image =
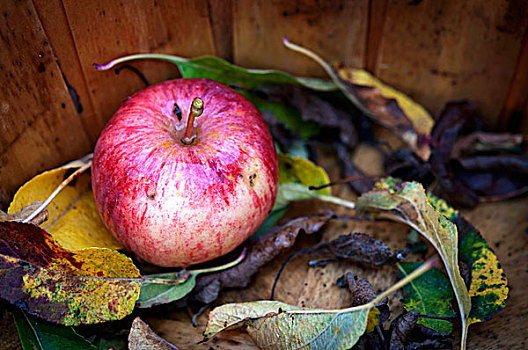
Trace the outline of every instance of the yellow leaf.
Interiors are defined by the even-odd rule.
[[[89,174],[83,173],[63,189],[47,208],[50,217],[39,226],[47,231],[65,248],[69,250],[77,250],[92,247],[119,249],[124,248],[121,244],[105,227],[98,213],[91,188]],[[50,195],[78,164],[72,162],[71,164],[39,174],[22,186],[17,192],[7,212],[14,213],[20,212],[23,208],[36,201],[44,201]]]
[[[384,83],[366,71],[361,69],[348,68],[344,67],[340,67],[337,71],[341,78],[354,84],[359,85],[377,88],[382,96],[388,99],[395,99],[398,103],[399,106],[412,123],[416,131],[420,134],[429,135],[435,122],[428,111],[420,105],[401,92]]]

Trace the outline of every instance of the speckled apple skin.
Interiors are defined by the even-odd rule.
[[[131,251],[144,260],[160,266],[182,267],[210,260],[228,253],[249,237],[263,222],[272,208],[277,193],[278,171],[277,156],[269,130],[258,110],[245,98],[225,85],[206,79],[178,79],[160,83],[142,90],[126,100],[105,127],[95,147],[92,170],[92,186],[99,212],[107,228]],[[196,96],[204,100],[204,112],[194,123],[196,138],[190,146],[181,143],[192,101]],[[173,113],[175,102],[182,111],[182,121]]]

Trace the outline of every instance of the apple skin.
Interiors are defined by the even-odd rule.
[[[273,141],[267,126],[260,113],[247,99],[223,84],[208,79],[176,79],[151,86],[137,93],[124,102],[105,127],[95,146],[92,169],[92,186],[98,210],[106,226],[124,246],[142,259],[156,265],[168,267],[182,267],[210,260],[230,252],[257,230],[272,209],[277,192],[278,174],[278,163]],[[203,114],[194,120],[195,139],[191,145],[183,145],[182,140],[192,101],[199,96],[204,102]],[[181,110],[181,122],[174,112],[175,102]]]

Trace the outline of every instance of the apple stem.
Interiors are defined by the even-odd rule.
[[[184,135],[181,140],[182,144],[188,145],[192,144],[196,136],[193,132],[194,119],[199,116],[203,113],[203,106],[204,104],[202,99],[198,97],[193,99],[190,110],[186,128]]]

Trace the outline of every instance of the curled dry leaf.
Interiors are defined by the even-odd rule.
[[[65,187],[60,192],[47,207],[48,219],[39,226],[48,231],[65,249],[74,250],[92,247],[119,249],[124,248],[105,227],[97,211],[90,183],[90,177],[89,173],[83,173]],[[23,208],[36,201],[45,201],[74,170],[87,164],[79,160],[56,169],[50,170],[36,176],[21,187],[17,192],[8,210],[9,214],[20,212]]]
[[[361,278],[350,272],[349,271],[337,280],[336,285],[339,287],[345,287],[349,289],[352,297],[352,306],[357,306],[368,303],[376,299],[377,296],[372,286],[368,280]],[[376,309],[371,309],[366,331],[367,333],[373,331],[375,326],[386,322],[390,316],[390,310],[386,299],[376,304]]]
[[[462,346],[464,349],[467,338],[468,317],[471,310],[471,302],[468,290],[461,276],[458,263],[458,235],[456,226],[443,215],[429,204],[424,190],[421,184],[414,182],[400,184],[391,178],[377,184],[373,191],[364,194],[357,200],[357,211],[376,217],[392,219],[407,224],[423,235],[435,248],[441,257],[445,266],[458,303],[462,324]]]
[[[178,348],[165,340],[159,336],[142,320],[138,316],[133,321],[128,338],[128,350],[143,350],[147,349],[170,350],[178,350]]]
[[[244,261],[230,269],[203,276],[197,279],[196,287],[193,292],[191,300],[207,304],[213,302],[218,296],[219,291],[223,288],[242,288],[247,286],[251,280],[251,277],[263,266],[277,256],[290,249],[293,245],[298,235],[302,232],[309,234],[316,232],[333,217],[334,213],[328,213],[324,214],[317,214],[295,218],[280,226],[274,228],[261,235],[255,240],[250,242],[247,248],[247,255]]]
[[[358,141],[357,131],[353,122],[352,116],[347,112],[341,109],[307,89],[294,85],[267,85],[256,88],[256,93],[266,99],[273,102],[278,102],[284,105],[289,105],[300,111],[303,122],[315,122],[320,126],[337,130],[339,133],[339,140],[345,145],[350,148],[355,147]]]
[[[375,239],[371,236],[364,233],[351,233],[353,234],[341,235],[334,240],[321,242],[312,247],[307,248],[304,252],[309,254],[314,257],[327,257],[347,260],[359,263],[369,267],[379,267],[388,264],[392,264],[403,259],[406,255],[406,251],[399,251],[392,253],[390,248],[382,242]]]
[[[51,235],[37,226],[16,222],[0,222],[0,286],[0,296],[29,313],[53,322],[68,325],[88,324],[120,319],[131,313],[139,294],[142,280],[139,272],[130,259],[114,250],[97,248],[90,248],[72,252],[65,249],[55,241]]]
[[[316,54],[285,39],[284,43],[286,47],[310,57],[322,66],[335,84],[363,113],[392,131],[412,148],[421,159],[427,160],[430,154],[429,135],[433,125],[433,120],[427,111],[402,93],[384,84],[364,70],[347,68],[342,65],[332,67]]]
[[[309,262],[310,266],[319,266],[327,263],[331,261],[342,260],[346,260],[359,263],[369,267],[378,267],[385,264],[394,263],[402,259],[405,254],[399,251],[393,255],[390,248],[383,243],[364,233],[352,233],[354,234],[342,235],[335,239],[330,241],[324,241],[299,251],[291,255],[283,264],[278,272],[273,285],[271,293],[271,299],[273,299],[276,286],[280,277],[286,266],[294,257],[303,254],[308,254],[314,257],[324,258],[323,259]]]
[[[392,350],[419,349],[452,349],[452,343],[446,334],[440,333],[436,331],[418,324],[419,318],[419,312],[408,312],[399,316],[393,321],[389,330],[389,344],[386,345]]]
[[[23,207],[21,211],[16,213],[5,213],[0,210],[0,221],[22,221],[27,218],[36,211],[37,211],[44,202],[42,201],[36,201],[24,207]],[[39,225],[48,219],[48,214],[47,210],[39,212],[33,219],[29,222],[36,225]]]

